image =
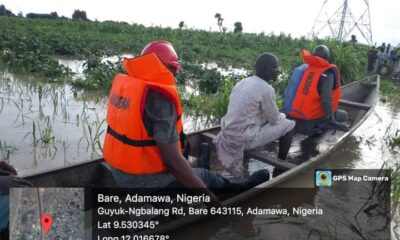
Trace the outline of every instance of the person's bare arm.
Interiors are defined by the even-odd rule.
[[[189,163],[180,153],[179,148],[179,142],[174,142],[172,143],[156,143],[159,147],[161,155],[165,164],[170,172],[172,173],[181,184],[188,188],[206,188],[206,186],[202,180],[196,175]]]
[[[166,166],[169,172],[174,175],[177,180],[184,186],[190,189],[200,193],[204,193],[210,196],[211,200],[207,205],[214,206],[219,206],[220,204],[218,197],[213,193],[209,190],[202,180],[197,175],[192,168],[189,163],[182,155],[179,150],[179,142],[167,143],[162,143],[156,142],[159,147],[161,155]]]
[[[261,105],[261,109],[267,120],[271,125],[276,125],[281,119],[281,113],[280,113],[276,104],[276,97],[274,89],[271,88],[263,94],[262,99]]]
[[[163,97],[163,95],[156,92],[149,91],[146,102],[144,123],[149,123],[146,128],[155,141],[160,150],[160,153],[168,171],[175,177],[177,181],[187,188],[200,193],[205,193],[211,197],[211,203],[207,205],[218,205],[220,200],[210,191],[199,176],[194,171],[187,160],[182,155],[179,148],[179,136],[176,125],[177,119],[175,108],[172,103]]]

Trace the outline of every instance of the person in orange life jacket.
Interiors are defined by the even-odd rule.
[[[108,129],[105,140],[103,150],[104,159],[109,164],[116,184],[121,187],[150,188],[171,188],[182,187],[200,190],[211,196],[213,204],[218,205],[219,199],[207,188],[223,188],[231,186],[229,181],[205,169],[199,168],[192,168],[187,160],[182,154],[183,144],[179,141],[182,134],[182,122],[181,118],[182,110],[178,93],[175,86],[175,76],[180,68],[177,55],[172,45],[166,41],[156,41],[148,44],[143,50],[140,57],[124,60],[124,66],[128,74],[124,75],[120,74],[115,77],[111,91],[107,114]],[[270,177],[258,173],[256,180],[265,181]]]
[[[348,128],[344,123],[347,119],[347,112],[338,108],[338,105],[341,92],[340,85],[340,74],[337,66],[328,62],[330,52],[327,46],[323,45],[316,46],[311,54],[303,49],[302,56],[306,63],[294,70],[290,81],[288,87],[285,92],[284,105],[284,110],[289,116],[289,118],[296,120],[295,132],[307,135],[318,136],[326,129],[328,124],[336,127],[347,132]],[[302,69],[300,73],[300,78],[296,79],[296,70]]]

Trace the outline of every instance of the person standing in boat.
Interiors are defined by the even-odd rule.
[[[142,51],[141,56],[129,59],[125,59],[123,64],[127,74],[118,74],[114,79],[110,93],[107,111],[107,119],[108,127],[103,149],[103,155],[106,162],[110,165],[113,177],[119,187],[144,188],[162,188],[183,187],[200,190],[207,194],[217,203],[219,199],[207,188],[224,188],[229,186],[229,181],[205,169],[199,168],[193,168],[183,155],[184,144],[183,140],[182,111],[181,103],[175,84],[175,76],[180,68],[177,54],[171,43],[164,41],[156,41],[148,44]],[[252,184],[248,185],[250,187],[268,179],[268,175],[257,174],[258,178],[254,178]]]
[[[255,75],[244,79],[237,83],[232,90],[229,101],[227,113],[221,120],[221,131],[214,140],[216,147],[219,160],[221,164],[228,172],[237,177],[242,177],[243,173],[243,165],[244,151],[248,149],[253,149],[273,141],[279,138],[279,149],[278,158],[283,160],[286,159],[292,140],[292,130],[295,126],[295,122],[287,119],[283,113],[280,113],[276,104],[276,97],[274,88],[269,83],[276,80],[279,74],[279,62],[276,56],[270,53],[265,53],[257,58],[255,65]]]
[[[337,66],[328,62],[330,52],[327,46],[323,45],[315,47],[312,54],[305,50],[301,51],[304,64],[296,68],[293,72],[284,96],[284,110],[290,119],[296,120],[296,125],[295,132],[301,133],[307,135],[320,135],[328,124],[333,125],[343,130],[347,130],[347,127],[341,123],[347,120],[347,112],[343,110],[338,109],[339,101],[341,94],[341,83],[339,70]]]

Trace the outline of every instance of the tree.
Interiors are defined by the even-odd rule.
[[[0,16],[15,16],[11,11],[6,9],[4,5],[0,5]]]
[[[235,22],[234,25],[234,33],[241,33],[243,30],[242,23],[240,22]]]
[[[185,25],[184,21],[180,21],[182,22],[179,22],[179,28],[181,29],[186,26]]]
[[[75,10],[73,14],[72,15],[72,19],[77,20],[88,20],[86,14],[86,12],[85,11]]]
[[[56,19],[58,18],[58,14],[55,12],[53,12],[49,14],[33,13],[28,13],[26,16],[26,18],[35,19]]]
[[[56,19],[58,18],[58,16],[57,12],[52,12],[50,13],[51,17],[51,18]]]
[[[218,25],[221,32],[225,33],[227,29],[227,28],[223,26],[223,20],[224,20],[221,15],[220,13],[216,13],[214,17],[217,18],[217,25]]]

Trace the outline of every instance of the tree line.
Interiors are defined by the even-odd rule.
[[[63,16],[59,16],[57,12],[55,11],[56,12],[46,13],[28,13],[26,14],[26,18],[31,19],[68,19],[68,17]],[[75,20],[79,20],[90,21],[87,17],[86,11],[78,10],[74,10],[73,15],[72,13],[71,19]],[[6,8],[5,5],[0,5],[0,16],[17,17],[23,17],[23,16],[22,12],[20,12],[16,15]],[[217,24],[219,28],[220,32],[225,33],[228,29],[223,23],[224,19],[220,13],[216,13],[214,17],[215,18],[217,19]],[[243,32],[243,27],[241,22],[235,22],[233,32],[235,33],[239,33]],[[183,29],[186,25],[184,21],[180,21],[178,25],[179,29]]]
[[[33,19],[68,19],[67,17],[58,15],[57,12],[52,12],[50,13],[30,13],[26,14],[26,18]],[[16,16],[12,11],[7,9],[4,5],[0,5],[0,16],[17,17],[23,17],[23,16],[22,12],[19,12]],[[77,10],[75,10],[72,15],[71,18],[74,20],[89,20],[85,11]]]

